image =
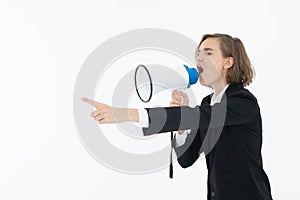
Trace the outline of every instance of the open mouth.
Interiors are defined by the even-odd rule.
[[[199,64],[197,65],[198,73],[200,74],[204,71],[203,67]]]

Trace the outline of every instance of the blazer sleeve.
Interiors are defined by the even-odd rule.
[[[176,139],[175,137],[173,141],[172,140],[172,144],[174,148],[175,152],[177,156],[178,163],[179,163],[181,167],[186,168],[193,165],[194,163],[199,157],[201,153],[200,150],[202,143],[202,141],[200,135],[200,129],[197,130],[191,130],[190,134],[188,134],[184,144],[178,147],[175,147]]]
[[[145,136],[153,134],[166,132],[179,130],[208,128],[228,126],[229,125],[233,125],[246,124],[250,122],[256,117],[259,112],[259,109],[256,98],[250,93],[244,92],[239,92],[228,96],[224,95],[220,103],[217,103],[212,106],[206,104],[192,108],[187,106],[175,107],[168,107],[146,108],[148,114],[149,120],[149,125],[147,128],[143,128],[143,132]]]

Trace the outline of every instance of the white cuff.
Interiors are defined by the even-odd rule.
[[[147,109],[142,108],[138,108],[139,118],[139,126],[141,127],[145,127],[146,129],[149,125],[149,121],[148,114],[146,110]]]
[[[185,131],[181,134],[176,134],[175,138],[176,137],[175,147],[177,147],[182,146],[185,142],[187,135],[192,131],[189,129],[187,130],[183,130]]]

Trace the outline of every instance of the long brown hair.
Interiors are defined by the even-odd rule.
[[[250,62],[250,60],[247,54],[244,46],[242,42],[239,38],[233,37],[229,35],[216,33],[217,34],[205,34],[202,38],[196,50],[198,53],[198,49],[202,43],[202,42],[208,38],[216,38],[218,39],[220,43],[220,47],[222,54],[224,58],[231,57],[233,57],[234,63],[232,67],[228,69],[227,74],[227,82],[230,83],[235,83],[242,82],[244,86],[248,85],[253,81],[255,74],[254,68],[252,66]]]

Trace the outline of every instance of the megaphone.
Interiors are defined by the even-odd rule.
[[[149,102],[154,94],[164,90],[169,90],[189,88],[189,87],[197,82],[198,78],[198,72],[195,68],[191,68],[186,65],[181,66],[172,68],[167,67],[160,65],[152,65],[150,64],[146,66],[141,64],[136,67],[134,79],[136,91],[141,101],[145,103]]]

